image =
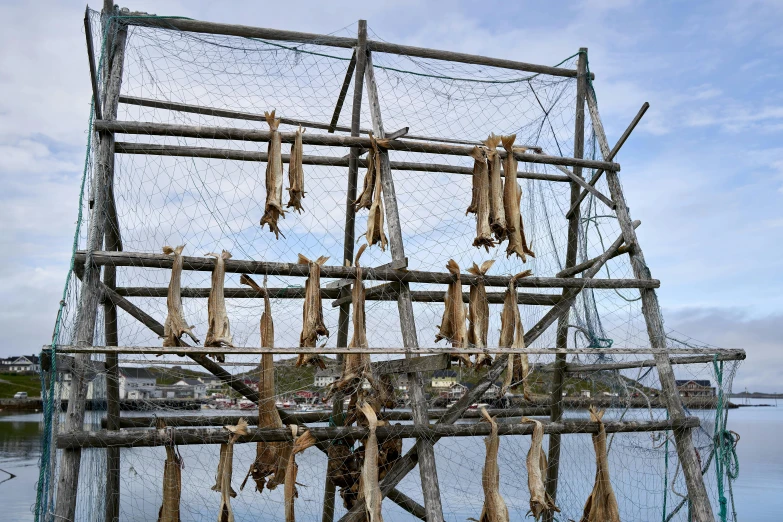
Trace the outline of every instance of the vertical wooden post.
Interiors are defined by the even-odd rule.
[[[577,64],[577,89],[574,140],[574,157],[582,159],[584,155],[585,97],[587,88],[586,61],[587,48],[580,48]],[[562,394],[566,363],[566,354],[557,354],[552,379],[551,402],[551,420],[556,422],[561,420],[563,412],[563,403]],[[559,472],[560,450],[561,434],[550,434],[549,438],[547,482],[546,487],[548,493],[556,500]],[[568,222],[567,245],[565,264],[564,269],[573,267],[576,263],[579,229],[580,213],[578,208],[570,217]],[[567,348],[568,328],[570,313],[570,309],[559,317],[557,325],[556,348]],[[575,202],[581,192],[578,183],[571,181],[571,205]],[[582,178],[582,167],[574,167],[573,171],[576,176]],[[553,513],[545,513],[545,521],[551,522]],[[563,295],[569,292],[569,289],[563,289]]]
[[[100,268],[90,263],[89,252],[102,249],[107,223],[114,154],[114,136],[109,133],[103,133],[97,146],[94,181],[95,185],[94,195],[95,202],[89,226],[87,251],[88,257],[78,306],[74,342],[79,345],[90,346],[94,344],[94,337],[100,294]],[[63,450],[61,455],[55,509],[55,520],[74,520],[76,508],[81,453],[79,449]],[[106,77],[103,113],[105,119],[116,119],[124,60],[124,51],[127,32],[125,27],[117,24],[112,45],[106,47],[103,66],[111,68]],[[74,356],[68,406],[64,426],[64,431],[78,431],[83,429],[88,381],[87,376],[91,357],[88,353]],[[112,30],[107,31],[107,41]]]
[[[420,437],[416,443],[427,522],[443,522],[443,515],[433,445],[433,441]],[[388,151],[381,149],[380,154],[381,168],[380,172],[390,247],[393,260],[405,260],[403,240],[398,205],[392,173],[390,167]],[[398,294],[398,306],[403,343],[406,348],[418,348],[418,343],[409,284],[400,282],[400,290]],[[374,135],[379,138],[384,138],[384,131],[377,88],[372,61],[372,54],[368,51],[365,77]],[[425,425],[429,424],[426,401],[423,391],[422,374],[412,373],[408,375],[414,424]],[[406,354],[406,358],[413,358],[414,354]]]
[[[681,429],[673,431],[676,448],[685,479],[691,506],[693,521],[698,522],[711,522],[715,519],[703,479],[701,469],[693,442],[691,429]],[[607,181],[611,197],[616,206],[616,212],[626,245],[630,247],[630,261],[635,277],[641,279],[647,279],[652,277],[636,235],[618,176],[616,172],[606,172]],[[655,353],[654,356],[664,399],[670,418],[674,420],[684,419],[686,415],[676,388],[675,377],[669,357],[664,353]],[[642,307],[651,347],[662,349],[668,348],[663,320],[655,289],[640,289]],[[596,137],[604,157],[608,157],[611,153],[600,118],[594,93],[589,91],[587,101]]]
[[[359,167],[358,163],[360,148],[352,147],[349,152],[348,183],[346,195],[346,208],[343,261],[351,262],[354,254],[355,232],[355,209],[354,204],[356,197]],[[366,20],[359,20],[357,46],[354,52],[355,62],[354,92],[352,105],[351,136],[356,137],[360,136],[361,110],[363,91],[363,81],[366,65],[366,49],[367,29]],[[337,346],[342,347],[347,346],[351,303],[343,303],[339,307]],[[334,518],[335,492],[335,485],[327,476],[325,482],[322,522],[332,522]],[[343,409],[343,393],[336,393],[333,399],[332,418],[339,419]],[[350,296],[350,287],[344,286],[340,290],[340,297]],[[344,361],[343,355],[338,355],[338,362]]]

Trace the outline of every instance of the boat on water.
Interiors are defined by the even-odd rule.
[[[243,398],[243,399],[239,401],[238,405],[240,409],[245,410],[253,409],[257,406],[254,402],[249,400],[245,398]]]

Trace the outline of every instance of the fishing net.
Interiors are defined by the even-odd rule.
[[[296,263],[298,253],[312,259],[328,255],[327,265],[343,265],[347,166],[304,164],[303,213],[289,211],[279,220],[280,239],[259,224],[265,201],[265,162],[171,155],[122,153],[115,155],[114,196],[124,252],[160,254],[163,246],[185,245],[183,255],[199,257],[226,249],[234,259]],[[353,51],[326,46],[184,32],[134,19],[128,30],[118,120],[268,130],[260,115],[275,109],[283,133],[297,130],[291,119],[329,124]],[[373,52],[372,58],[386,133],[408,126],[411,142],[418,136],[459,144],[476,144],[491,134],[516,134],[516,146],[539,147],[545,154],[570,157],[574,152],[576,79]],[[444,272],[450,258],[465,272],[474,262],[495,261],[487,275],[513,275],[530,268],[535,276],[553,276],[564,268],[571,187],[554,166],[519,162],[519,170],[533,174],[519,179],[526,238],[535,255],[524,262],[505,254],[505,243],[488,250],[474,248],[475,218],[464,213],[470,202],[472,157],[391,151],[390,155],[409,270]],[[567,421],[588,424],[588,401],[606,410],[603,421],[665,422],[657,370],[644,362],[650,355],[613,353],[613,347],[649,348],[639,289],[583,289],[570,313],[568,348],[601,348],[600,354],[573,354],[567,360],[574,364],[643,363],[637,368],[567,373],[564,386]],[[123,418],[139,418],[140,427],[122,429],[143,437],[157,417],[200,416],[203,424],[219,431],[222,422],[202,419],[226,414],[233,425],[241,414],[255,425],[257,410],[187,357],[121,354]],[[671,431],[608,434],[608,464],[622,520],[689,520],[689,502]],[[726,428],[727,398],[738,363],[714,361],[673,367],[677,379],[705,384],[706,397],[684,399],[688,414],[701,420],[693,432],[711,502],[724,520],[735,520],[730,495],[734,438]],[[485,455],[483,437],[442,438],[434,445],[444,517],[453,521],[479,517],[484,501],[481,476]],[[120,471],[120,520],[155,519],[162,502],[165,449],[159,446],[122,448]],[[189,520],[216,519],[221,494],[211,490],[219,460],[219,445],[184,444],[177,447],[183,463],[180,517]],[[563,434],[555,520],[578,520],[595,479],[595,458],[590,434]],[[69,374],[55,358],[44,379],[46,427],[37,513],[40,520],[50,519],[56,494],[60,401],[69,395]],[[327,370],[294,367],[295,356],[275,356],[276,403],[291,409],[320,409],[329,384],[339,373],[333,356],[326,356]],[[255,444],[235,444],[233,486],[239,494],[231,502],[236,520],[283,519],[283,487],[258,493],[251,479],[242,491],[238,488],[255,456]],[[498,459],[501,493],[512,520],[523,520],[530,508],[525,463],[530,435],[501,436]],[[268,278],[277,347],[297,347],[301,330],[304,278],[272,274]],[[163,325],[170,270],[129,266],[117,268],[117,292]],[[602,254],[621,234],[614,212],[590,195],[581,206],[577,263]],[[301,521],[321,519],[327,458],[317,447],[298,455],[296,515]],[[104,520],[106,449],[86,448],[82,452],[76,520]],[[365,303],[369,347],[403,346],[395,292],[386,286]],[[266,152],[266,142],[117,133],[118,147],[202,147],[249,154]],[[441,322],[445,285],[411,283],[418,344],[432,347]],[[465,388],[473,387],[485,371],[458,367],[423,374],[431,409],[445,408]],[[227,297],[226,307],[235,346],[258,346],[262,299]],[[211,272],[185,270],[182,277],[184,317],[203,341],[208,324],[206,300]],[[81,282],[72,269],[68,275],[52,345],[72,344]],[[88,138],[74,252],[87,249],[96,142]],[[97,354],[84,429],[100,431],[105,415],[106,373]],[[120,346],[161,346],[160,335],[121,310],[117,325]],[[553,356],[531,354],[529,382],[534,402],[542,407],[549,403]],[[256,114],[254,121],[132,104],[132,97]],[[332,305],[340,290],[323,277],[326,346],[337,346],[339,308]],[[223,367],[256,389],[260,355],[227,355]],[[498,346],[503,287],[490,287],[488,347]],[[99,13],[90,13],[100,77],[114,32],[104,33]],[[596,278],[633,279],[627,255],[608,260]],[[528,330],[550,310],[550,304],[520,304],[521,321]],[[421,481],[417,468],[400,482],[397,489],[423,505]],[[362,254],[361,266],[374,267],[392,262],[391,253],[375,245]],[[348,148],[304,145],[304,155],[343,159]],[[492,406],[523,405],[520,387],[502,401],[490,392],[478,401]],[[338,136],[351,126],[352,84],[336,124]],[[585,158],[602,159],[588,115],[585,134]],[[388,498],[382,504],[386,521],[413,517]],[[669,346],[673,348],[710,348],[672,331]],[[556,345],[554,326],[546,330],[529,348],[550,348]],[[356,213],[356,248],[365,242],[367,211]],[[395,375],[400,411],[409,411],[409,388]],[[240,292],[239,273],[226,273],[225,292]],[[105,345],[103,311],[100,307],[94,345]],[[522,288],[551,299],[560,295],[561,288]],[[361,128],[372,129],[366,95],[362,101]],[[335,424],[327,409],[317,410],[323,415],[313,427]],[[427,171],[402,167],[404,162],[440,165]],[[402,357],[379,353],[371,356],[373,363]],[[575,69],[577,53],[557,65]],[[355,37],[355,24],[333,34]],[[346,513],[338,492],[335,519]],[[520,423],[520,418],[499,416],[498,423]],[[384,281],[366,281],[369,294]],[[305,136],[327,132],[322,128],[307,128]],[[403,452],[414,446],[414,439],[403,440]],[[610,193],[603,177],[596,189]],[[479,422],[478,414],[459,423]],[[228,405],[248,411],[218,410]]]

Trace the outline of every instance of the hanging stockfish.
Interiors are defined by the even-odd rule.
[[[220,453],[220,458],[218,468],[217,484],[212,489],[221,493],[221,502],[218,517],[218,522],[234,522],[234,517],[231,505],[230,498],[237,496],[231,486],[233,466],[233,448],[236,441],[239,437],[248,434],[248,425],[245,419],[241,418],[236,425],[232,426],[228,425],[223,427],[231,433],[226,444],[221,444]]]
[[[362,275],[362,269],[359,263],[360,257],[366,249],[368,245],[362,245],[355,257],[354,266],[356,275],[352,290],[352,300],[353,314],[352,318],[353,334],[347,348],[368,348],[365,318],[365,297],[366,293]],[[342,374],[339,380],[333,383],[327,398],[331,397],[336,391],[345,391],[350,395],[356,393],[366,378],[372,380],[369,354],[363,353],[356,354],[344,354]]]
[[[546,456],[542,449],[542,444],[544,433],[543,425],[540,421],[524,417],[521,422],[530,422],[534,423],[534,427],[531,438],[531,445],[526,460],[526,465],[528,476],[528,484],[530,496],[530,511],[537,522],[545,512],[560,511],[552,498],[546,491],[545,486],[547,471],[547,463]]]
[[[210,294],[208,300],[208,329],[204,345],[206,347],[219,347],[224,346],[233,347],[233,342],[230,330],[230,325],[226,310],[224,293],[225,261],[231,258],[231,254],[224,249],[221,254],[210,253],[205,255],[216,257],[215,267],[212,273]],[[225,362],[224,354],[209,354],[220,362]]]
[[[278,240],[281,234],[278,225],[278,221],[281,216],[284,218],[285,211],[282,207],[283,175],[283,167],[281,151],[281,138],[278,129],[281,119],[276,119],[274,109],[271,113],[265,112],[265,118],[270,127],[271,135],[268,147],[268,155],[265,179],[267,192],[266,197],[264,214],[260,222],[260,226],[269,225],[270,231],[274,233]]]
[[[298,466],[295,461],[295,456],[310,447],[314,446],[317,442],[308,429],[299,437],[298,432],[303,428],[296,425],[291,425],[290,427],[294,440],[292,449],[287,463],[287,467],[285,475],[284,494],[285,508],[285,518],[286,522],[295,522],[295,500],[298,496],[296,488],[296,479],[298,471]]]
[[[162,249],[164,254],[174,256],[167,296],[167,316],[164,325],[164,330],[163,347],[169,347],[182,346],[181,337],[186,334],[196,343],[200,343],[192,331],[193,326],[188,326],[184,316],[181,294],[181,277],[183,269],[183,261],[182,252],[185,245],[181,245],[174,248],[165,245]]]
[[[163,430],[167,434],[165,443],[166,459],[164,464],[163,483],[163,499],[162,504],[159,510],[158,522],[180,522],[181,475],[183,464],[180,456],[174,443],[174,431],[171,427],[167,432],[165,424],[162,419],[158,418],[156,422],[158,430]]]
[[[284,482],[286,468],[292,445],[288,441],[274,442],[261,442],[257,443],[256,457],[248,472],[255,482],[257,491],[261,493],[265,487],[272,490]],[[264,353],[261,357],[261,361],[258,388],[259,395],[258,408],[258,428],[280,428],[284,427],[275,403],[275,390],[273,353]],[[274,348],[274,327],[271,310],[271,305],[266,284],[265,276],[263,289],[251,278],[244,273],[240,279],[240,283],[251,287],[264,296],[264,309],[260,322],[260,332],[261,346],[267,348]],[[247,478],[240,489],[244,487]]]
[[[303,210],[301,202],[305,194],[304,187],[304,175],[302,167],[302,158],[303,154],[302,135],[305,131],[300,125],[296,131],[294,144],[292,144],[289,162],[289,200],[285,208],[292,207],[301,214]]]
[[[514,155],[513,145],[516,137],[515,135],[503,136],[501,139],[507,154],[504,161],[505,183],[503,195],[503,205],[506,218],[506,227],[508,240],[507,257],[516,254],[522,261],[526,262],[526,256],[536,257],[534,253],[528,246],[521,214],[521,201],[522,191],[517,181],[516,175],[517,169],[517,161]]]
[[[359,408],[366,418],[369,430],[368,436],[364,444],[365,449],[360,481],[360,492],[359,497],[364,503],[366,519],[369,522],[384,522],[381,513],[382,495],[379,486],[379,450],[376,432],[378,422],[375,410],[367,402],[362,401]]]
[[[307,264],[309,268],[309,274],[305,286],[305,296],[303,308],[303,324],[300,339],[300,347],[315,347],[319,337],[328,336],[329,332],[324,323],[323,312],[320,290],[320,273],[321,267],[330,258],[322,256],[315,261],[311,261],[300,253],[298,259],[298,264]],[[319,354],[299,354],[296,364],[296,367],[309,364],[325,369],[325,364]]]
[[[387,240],[383,229],[384,225],[384,209],[382,197],[382,180],[380,164],[381,155],[379,149],[383,140],[376,140],[371,137],[371,145],[375,150],[374,159],[375,167],[374,186],[371,204],[369,208],[366,237],[367,244],[371,246],[379,243],[381,251],[385,251]]]
[[[527,270],[512,277],[504,296],[504,304],[501,319],[501,328],[499,346],[517,349],[525,348],[524,329],[522,324],[517,301],[516,280],[532,275],[532,270]],[[516,387],[521,383],[523,387],[523,394],[526,400],[531,400],[529,388],[529,361],[526,353],[509,354],[504,380],[499,395],[503,396],[512,384]]]
[[[609,474],[606,431],[602,419],[605,411],[597,411],[592,405],[589,410],[591,421],[599,424],[599,430],[597,434],[593,434],[592,438],[596,459],[596,471],[594,487],[586,502],[580,522],[620,522],[619,509],[617,501],[611,485]]]
[[[468,348],[468,340],[466,322],[466,312],[462,297],[462,287],[460,275],[460,269],[456,261],[450,259],[446,266],[448,270],[455,278],[448,286],[444,301],[444,312],[438,334],[436,335],[435,342],[445,339],[450,342],[454,348]],[[452,354],[452,358],[467,367],[471,366],[470,356],[461,352],[460,354]]]
[[[358,483],[361,472],[362,463],[360,451],[353,451],[350,444],[342,441],[333,441],[327,451],[328,458],[327,471],[327,475],[336,487],[340,489],[340,493],[345,508],[349,509],[354,505],[358,491],[353,489]]]
[[[355,210],[358,211],[361,209],[370,209],[372,204],[374,191],[376,183],[376,178],[380,169],[380,157],[376,147],[372,147],[368,150],[367,163],[367,170],[363,182],[363,189],[356,201],[354,203]],[[375,140],[370,132],[371,144],[375,143]]]
[[[506,217],[503,206],[503,183],[501,175],[501,161],[500,154],[496,147],[501,143],[501,137],[491,133],[490,136],[483,142],[487,148],[488,178],[489,176],[489,216],[490,228],[497,241],[502,241],[506,236]]]
[[[490,423],[491,429],[490,434],[485,440],[486,452],[485,463],[482,472],[482,484],[484,492],[484,502],[479,522],[509,522],[509,513],[507,507],[499,491],[499,476],[498,455],[500,438],[498,432],[498,426],[496,420],[488,414],[486,409],[482,406],[481,413],[485,420]]]
[[[472,267],[468,269],[468,272],[479,277],[478,282],[470,287],[468,314],[468,341],[472,346],[484,350],[487,348],[487,339],[489,324],[489,308],[485,286],[483,277],[495,262],[494,260],[487,260],[480,267],[474,262]],[[477,353],[474,365],[475,368],[479,368],[485,365],[491,365],[492,359],[490,355],[486,353]]]
[[[474,239],[473,246],[478,247],[484,247],[487,251],[495,245],[490,226],[490,199],[489,178],[487,162],[487,149],[482,147],[475,146],[471,151],[471,155],[474,159],[473,176],[473,192],[476,198],[475,210],[476,218],[476,238]],[[468,210],[471,211],[472,203]]]

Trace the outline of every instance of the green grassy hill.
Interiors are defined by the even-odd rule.
[[[39,375],[35,374],[28,375],[24,375],[12,373],[0,373],[0,398],[13,398],[14,394],[21,391],[27,392],[29,397],[40,397],[41,387]]]

